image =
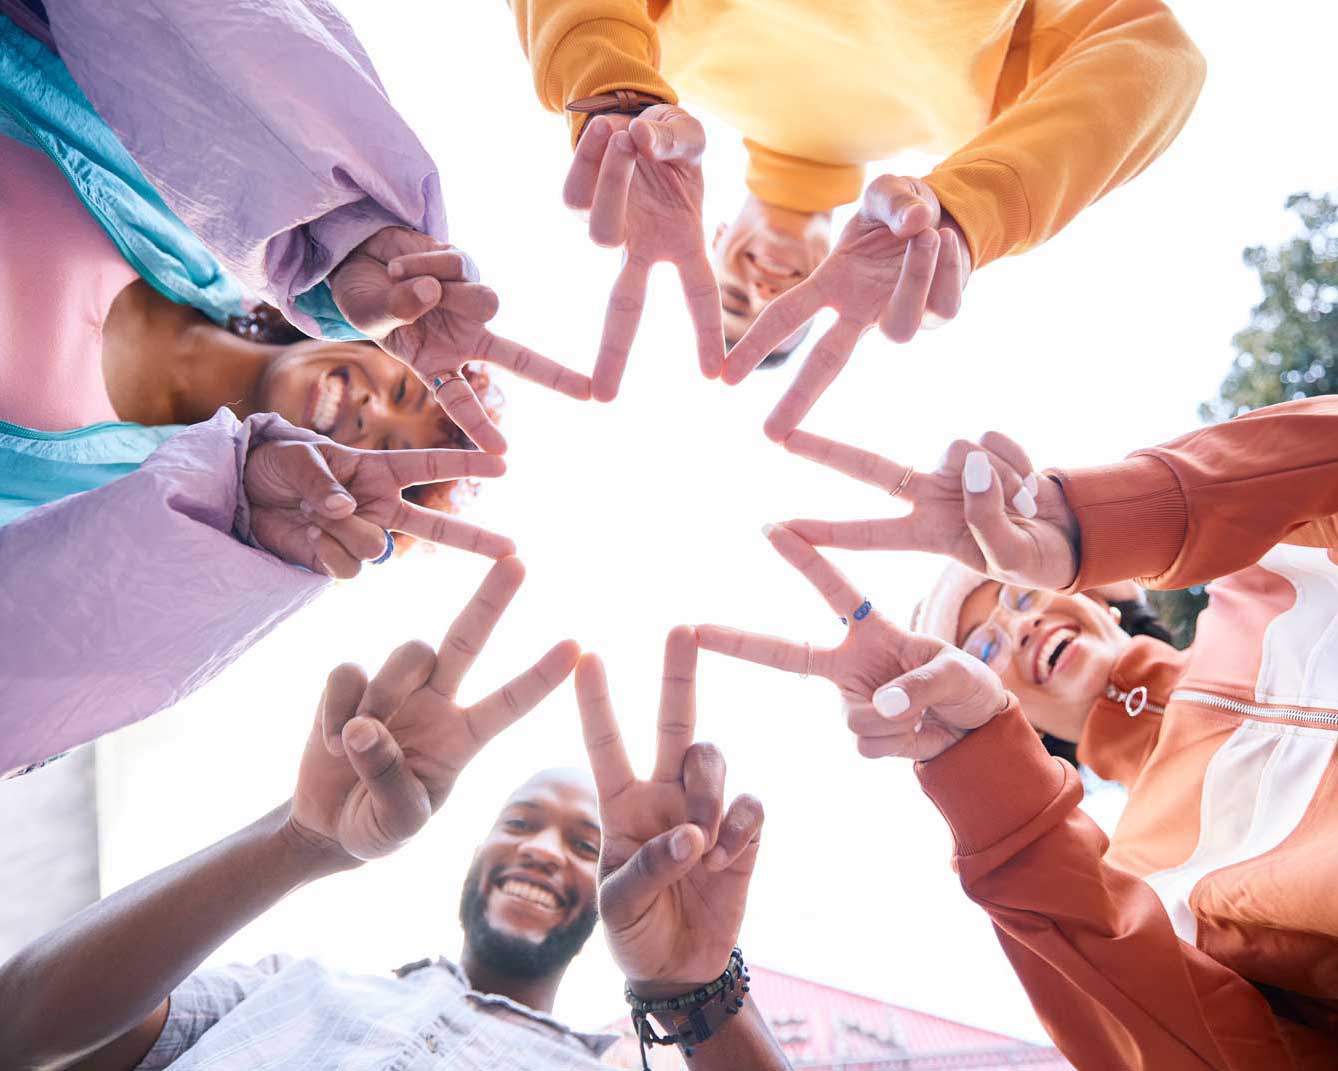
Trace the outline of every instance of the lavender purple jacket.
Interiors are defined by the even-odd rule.
[[[247,450],[265,440],[319,438],[268,413],[239,422],[223,408],[211,420],[186,428],[154,451],[138,470],[101,487],[49,503],[0,528],[0,618],[4,632],[0,650],[0,776],[16,772],[168,707],[212,678],[273,627],[315,597],[330,581],[250,546],[249,511],[241,486]]]
[[[48,0],[44,3],[56,45],[72,75],[173,210],[248,289],[279,307],[295,323],[310,334],[346,334],[323,281],[355,246],[386,225],[404,225],[445,240],[447,232],[440,178],[433,160],[389,100],[367,54],[333,4],[318,0]]]
[[[46,0],[45,9],[58,48],[71,72],[173,209],[244,283],[310,331],[324,326],[319,316],[298,306],[355,245],[386,224],[405,224],[445,240],[445,219],[436,167],[388,100],[363,48],[334,8],[321,0],[117,0]],[[309,601],[328,582],[247,545],[247,507],[241,491],[242,464],[254,437],[309,437],[275,417],[254,417],[243,426],[224,411],[166,442],[134,473],[103,487],[51,503],[0,529],[0,623],[0,772],[22,768],[166,708],[214,676],[274,625]]]

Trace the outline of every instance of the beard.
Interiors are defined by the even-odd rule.
[[[469,947],[481,962],[503,975],[521,979],[533,979],[548,976],[566,967],[579,952],[593,932],[597,919],[597,910],[592,904],[574,920],[554,928],[539,942],[501,932],[491,925],[486,916],[486,894],[482,887],[482,861],[476,861],[466,877],[460,902],[459,917]]]

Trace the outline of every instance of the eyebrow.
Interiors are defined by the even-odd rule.
[[[528,808],[534,810],[543,810],[543,805],[530,800],[517,800],[511,802],[504,810],[513,807],[517,807]],[[583,818],[579,820],[579,824],[594,830],[599,833],[602,833],[602,829],[598,823],[587,818]]]

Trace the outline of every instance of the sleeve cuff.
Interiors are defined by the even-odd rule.
[[[658,43],[640,28],[615,19],[598,19],[583,23],[567,32],[552,53],[544,71],[538,78],[541,98],[549,108],[560,111],[569,102],[619,89],[629,89],[655,96],[671,104],[678,104],[678,97],[657,70]],[[571,142],[573,149],[589,115],[568,113]]]
[[[1076,785],[1077,773],[1070,765],[1047,754],[1036,732],[1023,717],[1017,699],[1011,695],[1008,708],[983,727],[976,730],[932,760],[915,764],[921,785],[948,822],[956,839],[958,856],[974,855],[1018,835],[1057,801],[1071,779]]]
[[[985,160],[957,162],[948,160],[923,180],[933,190],[941,205],[958,224],[970,247],[972,271],[976,271],[995,260],[1025,250],[1032,228],[1031,211],[1022,182],[1013,168],[995,161]]]
[[[1171,468],[1152,454],[1138,454],[1116,464],[1085,469],[1047,471],[1059,482],[1080,529],[1080,558],[1077,576],[1065,591],[1074,592],[1129,579],[1150,582],[1170,568],[1178,556],[1187,533],[1188,514],[1183,491]]]

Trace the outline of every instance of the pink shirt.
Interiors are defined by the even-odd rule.
[[[102,367],[102,331],[110,305],[123,288],[138,277],[90,213],[58,167],[44,153],[0,135],[0,326],[0,419],[44,431],[62,431],[117,418],[107,394]]]

